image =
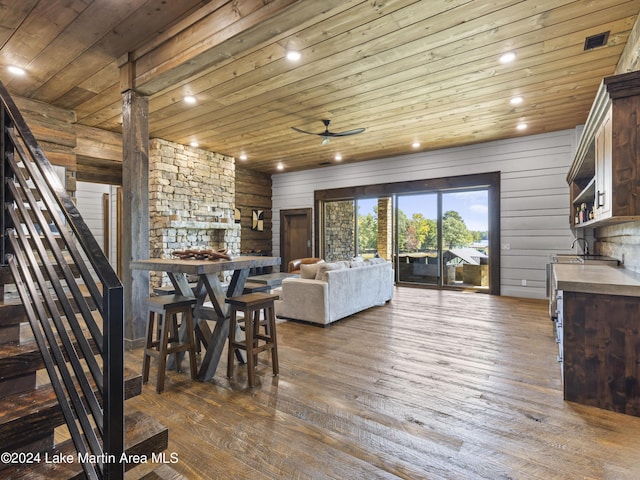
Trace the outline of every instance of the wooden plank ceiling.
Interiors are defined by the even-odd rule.
[[[474,1],[466,0],[270,0],[201,1],[191,0],[4,0],[0,5],[0,78],[12,94],[75,110],[78,124],[117,132],[121,130],[121,65],[136,66],[122,77],[150,98],[150,135],[185,144],[197,142],[201,148],[233,156],[248,155],[241,167],[272,173],[280,162],[288,172],[335,163],[334,156],[341,153],[343,163],[413,153],[412,142],[420,142],[419,150],[430,150],[572,128],[584,122],[601,79],[613,74],[640,10],[640,0],[623,1],[517,0]],[[324,129],[320,119],[330,119],[332,132],[366,128],[362,134],[334,139],[322,146],[320,137],[294,132],[291,126],[318,133]],[[585,52],[585,38],[609,31],[605,45]],[[517,54],[514,63],[501,64],[497,57],[510,50]],[[11,64],[26,69],[24,77],[12,77],[6,69]],[[297,63],[285,59],[287,49],[299,50],[303,56]],[[183,101],[185,94],[196,97],[193,106]],[[509,99],[521,95],[523,103],[513,106]],[[527,123],[526,131],[516,130],[517,123]]]

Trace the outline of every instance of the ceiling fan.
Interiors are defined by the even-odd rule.
[[[331,121],[327,119],[323,119],[322,122],[325,127],[325,131],[321,133],[316,133],[305,131],[295,127],[290,127],[295,131],[306,134],[315,135],[322,137],[322,145],[327,145],[332,137],[340,137],[353,135],[361,133],[365,131],[365,128],[359,128],[343,132],[329,132],[329,126]]]

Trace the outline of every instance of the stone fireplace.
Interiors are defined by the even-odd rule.
[[[150,257],[170,258],[173,251],[190,248],[203,249],[215,249],[226,248],[229,255],[236,256],[240,254],[241,229],[239,224],[234,223],[233,216],[235,201],[235,165],[234,158],[174,143],[160,139],[151,139],[149,147],[149,165]],[[162,282],[159,274],[151,274],[151,286],[157,286]],[[220,279],[228,282],[228,275]]]

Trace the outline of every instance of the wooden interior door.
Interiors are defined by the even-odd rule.
[[[288,262],[293,259],[311,257],[312,255],[312,209],[302,209],[280,210],[280,253],[282,261],[281,266],[281,271],[287,271]]]

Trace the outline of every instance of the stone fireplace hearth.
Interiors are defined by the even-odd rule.
[[[235,203],[235,164],[233,158],[199,149],[182,145],[159,139],[151,139],[149,147],[150,253],[151,257],[170,258],[173,251],[189,248],[212,249],[226,248],[231,256],[240,255],[240,244],[241,232],[240,225],[233,222],[233,214]],[[161,284],[160,274],[151,275],[151,285]]]

